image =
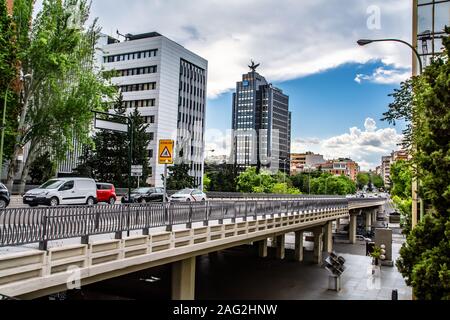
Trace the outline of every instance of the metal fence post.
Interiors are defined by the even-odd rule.
[[[234,207],[234,217],[231,219],[232,223],[236,223],[237,213],[236,204]]]
[[[221,202],[221,218],[219,218],[218,222],[219,224],[223,224],[224,217],[225,215],[223,205],[223,199]]]
[[[247,221],[248,213],[248,200],[244,200],[244,209],[245,217],[244,215],[243,221]]]
[[[123,212],[123,208],[130,204],[127,204],[120,206],[119,215],[119,224],[118,228],[119,230],[115,232],[115,239],[122,239],[123,227],[122,229]]]
[[[149,235],[149,219],[151,208],[150,206],[147,206],[143,216],[144,218],[144,225],[142,230],[142,234],[145,235]]]
[[[43,240],[39,241],[39,250],[41,250],[46,251],[47,249],[48,242],[47,237],[48,211],[50,209],[46,209],[45,212],[44,216],[42,218],[42,229],[43,227],[42,234],[42,239]]]
[[[211,208],[208,202],[205,201],[205,218],[203,224],[203,226],[208,226],[209,224],[209,217],[211,213]],[[208,213],[208,208],[209,210],[209,216]]]
[[[192,228],[192,203],[189,203],[188,218],[188,223],[186,224],[186,228]]]
[[[167,231],[172,231],[172,227],[173,217],[172,218],[173,213],[170,206],[172,206],[171,205],[170,201],[169,203],[165,203],[164,207],[166,220],[167,221],[166,230]]]
[[[85,213],[86,211],[85,218],[85,227],[84,234],[81,238],[81,244],[88,244],[89,242],[89,233],[88,231],[89,227],[88,223],[89,221],[90,207],[87,207]]]

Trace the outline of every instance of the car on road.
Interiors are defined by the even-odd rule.
[[[131,192],[131,201],[129,201],[128,196],[128,194],[122,197],[121,202],[124,203],[135,203],[158,202],[162,202],[163,200],[164,192],[163,188],[155,187],[140,187],[142,188],[133,189]]]
[[[198,189],[190,189],[186,188],[179,191],[173,194],[169,199],[172,202],[179,202],[202,201],[206,201],[207,198],[205,193]]]
[[[37,188],[27,191],[23,196],[23,203],[31,206],[44,205],[52,206],[63,205],[83,204],[92,205],[97,202],[97,187],[95,182],[93,179],[87,178],[67,177],[69,178],[57,178],[49,180]]]
[[[9,205],[10,201],[10,194],[8,190],[4,184],[0,183],[0,209],[5,208]]]
[[[109,183],[96,182],[97,190],[97,201],[100,202],[105,202],[111,204],[111,205],[115,203],[117,198],[115,188],[113,184]]]

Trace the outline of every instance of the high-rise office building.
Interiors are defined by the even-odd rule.
[[[151,141],[148,147],[149,167],[151,174],[147,182],[152,185],[161,186],[164,165],[158,165],[158,140],[163,139],[172,139],[176,140],[175,149],[175,163],[184,163],[190,166],[190,175],[194,177],[197,186],[202,186],[203,174],[204,140],[207,81],[207,61],[203,58],[156,32],[135,35],[127,34],[124,41],[119,41],[107,36],[102,37],[100,45],[102,50],[100,60],[105,70],[116,70],[117,74],[111,81],[122,91],[125,106],[130,113],[134,107],[138,107],[141,114],[149,125],[148,133]]]
[[[413,0],[413,44],[418,50],[424,67],[429,64],[431,57],[443,51],[442,39],[444,35],[444,25],[450,26],[450,0]],[[417,59],[414,56],[413,59]]]
[[[251,71],[242,75],[242,81],[237,82],[236,91],[233,95],[232,124],[233,133],[233,142],[232,159],[239,169],[243,171],[246,167],[254,166],[275,172],[279,170],[289,173],[290,166],[289,161],[291,133],[291,113],[289,109],[289,97],[280,90],[267,82],[265,78],[255,71],[258,66],[252,62]]]

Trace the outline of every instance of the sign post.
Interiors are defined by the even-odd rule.
[[[165,139],[167,140],[159,140],[159,160],[159,164],[164,164],[164,191],[163,202],[166,202],[167,186],[167,165],[169,164],[173,164],[173,158],[174,140],[169,140]]]
[[[138,180],[137,180],[138,182],[137,187],[139,188],[140,177],[142,176],[143,170],[143,166],[141,165],[132,165],[131,168],[131,176],[136,176]]]

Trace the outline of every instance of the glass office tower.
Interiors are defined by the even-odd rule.
[[[256,67],[251,67],[251,72],[242,75],[242,81],[236,83],[236,91],[233,95],[232,127],[234,132],[232,158],[240,172],[251,166],[255,166],[259,169],[263,168],[273,172],[282,171],[289,173],[290,167],[288,162],[290,150],[291,113],[289,109],[289,97],[280,90],[267,82],[265,78],[255,71]]]

